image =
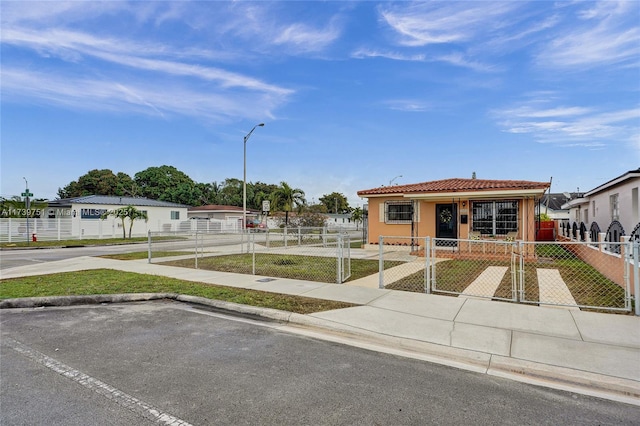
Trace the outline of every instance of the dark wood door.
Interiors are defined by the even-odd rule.
[[[457,204],[436,204],[436,238],[454,239],[457,238]]]

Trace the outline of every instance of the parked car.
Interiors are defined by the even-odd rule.
[[[258,220],[247,220],[246,227],[247,228],[249,229],[266,230],[267,228],[266,224]]]

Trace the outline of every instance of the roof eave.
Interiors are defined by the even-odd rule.
[[[615,186],[626,181],[631,179],[640,177],[640,172],[636,171],[630,171],[599,186],[585,193],[586,197],[593,195]]]
[[[462,198],[469,199],[506,198],[521,197],[540,196],[545,193],[545,189],[517,189],[515,190],[496,190],[474,191],[447,192],[437,193],[415,194],[405,194],[404,197],[407,198],[428,200],[431,199],[449,199]]]
[[[458,198],[471,199],[504,198],[542,196],[545,192],[547,188],[534,188],[532,189],[493,190],[471,191],[457,191],[418,193],[391,193],[379,194],[361,195],[362,198],[402,197],[407,198],[425,200],[433,200],[444,199],[449,200]]]

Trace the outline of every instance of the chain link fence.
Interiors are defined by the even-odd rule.
[[[378,242],[379,274],[379,288],[418,292],[428,292],[427,284],[427,260],[425,257],[425,250],[426,238],[399,236],[380,236]],[[390,261],[403,262],[398,265],[388,268],[384,266],[385,261]]]
[[[452,294],[468,297],[477,297],[508,301],[517,301],[517,287],[516,272],[517,258],[514,254],[514,242],[505,240],[456,239],[455,240],[434,238],[428,243],[431,269],[431,291],[439,293]]]
[[[519,268],[519,300],[524,303],[529,303],[573,307],[627,311],[631,310],[631,281],[632,265],[638,263],[633,261],[632,243],[606,243],[566,242],[540,243],[518,242]]]
[[[157,233],[149,233],[148,252],[148,262],[153,263],[168,263],[173,265],[229,272],[333,283],[342,283],[351,277],[351,244],[360,240],[362,234],[358,231],[348,232],[341,230],[330,231],[326,228],[308,228],[298,227],[270,230],[249,230],[245,233],[237,234],[210,233],[198,231],[193,232]],[[172,241],[166,241],[167,237],[172,237]]]
[[[380,288],[429,293],[448,294],[463,297],[475,297],[531,304],[630,312],[633,308],[632,283],[636,286],[635,294],[637,298],[639,267],[637,242],[605,243],[555,242],[530,242],[503,240],[417,238],[405,237],[381,237],[379,241],[380,277]],[[382,266],[382,262],[391,258],[402,259],[404,264],[385,270]],[[636,303],[636,315],[640,313]]]

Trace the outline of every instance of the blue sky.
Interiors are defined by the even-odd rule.
[[[256,123],[264,122],[247,143],[247,181],[288,184],[304,190],[309,203],[334,191],[346,194],[352,208],[362,204],[355,191],[391,184],[403,184],[475,175],[479,178],[547,181],[553,176],[552,192],[585,191],[640,166],[640,2],[509,1],[439,2],[135,2],[63,2],[1,1],[1,195],[19,195],[25,188],[24,176],[36,197],[55,198],[57,190],[92,169],[107,169],[132,175],[151,166],[173,165],[198,182],[220,182],[229,177],[243,178],[243,138]]]

